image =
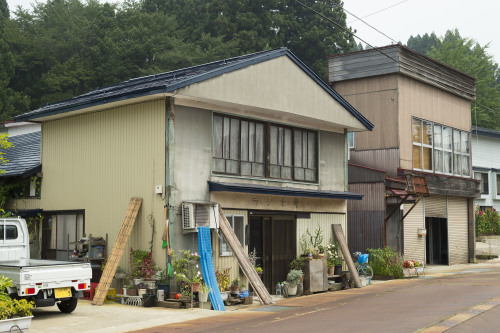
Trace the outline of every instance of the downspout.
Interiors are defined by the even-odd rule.
[[[166,187],[165,185],[166,193],[166,198],[167,216],[169,223],[168,227],[170,247],[173,249],[175,214],[175,190],[174,173],[175,151],[175,139],[174,135],[175,121],[175,110],[174,106],[175,104],[174,97],[167,97],[165,101],[166,125],[166,143],[165,147],[166,161],[165,170],[166,174],[165,177]],[[170,260],[167,252],[167,264]]]
[[[345,151],[345,155],[344,162],[345,160],[344,171],[344,183],[345,191],[348,191],[348,164],[349,150],[348,133],[346,128],[344,128],[344,135]]]

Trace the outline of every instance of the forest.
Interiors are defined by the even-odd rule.
[[[0,121],[10,120],[14,116],[37,108],[48,103],[66,99],[106,86],[133,78],[191,66],[221,59],[273,48],[287,47],[324,79],[327,80],[327,56],[364,49],[353,37],[354,29],[348,26],[342,0],[304,1],[310,7],[336,23],[335,25],[293,0],[128,0],[118,5],[91,0],[52,0],[33,4],[31,8],[19,8],[9,9],[6,0],[0,0]],[[433,33],[409,37],[407,46],[477,78],[477,100],[472,106],[473,124],[500,130],[500,117],[495,117],[500,110],[500,73],[497,65],[487,51],[488,45],[480,45],[470,38],[462,37],[457,30],[450,29],[442,38]]]

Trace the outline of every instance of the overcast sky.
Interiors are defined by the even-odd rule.
[[[500,30],[498,20],[500,9],[500,0],[483,0],[479,1],[461,0],[344,0],[344,8],[372,26],[370,27],[348,14],[347,24],[357,30],[356,35],[373,46],[382,46],[392,44],[391,40],[375,30],[373,27],[396,41],[405,44],[410,36],[434,32],[439,36],[443,36],[447,30],[457,28],[462,36],[472,38],[478,41],[481,45],[490,44],[488,53],[494,57],[496,62],[500,64]],[[31,8],[30,4],[36,2],[33,0],[7,0],[12,12],[19,4],[25,8]],[[108,2],[119,2],[118,0]]]

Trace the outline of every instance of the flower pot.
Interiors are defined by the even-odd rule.
[[[127,273],[115,273],[115,278],[118,279],[125,279],[127,277]]]
[[[206,302],[208,301],[209,293],[210,292],[204,292],[200,291],[198,295],[199,301],[202,302]]]
[[[334,275],[342,275],[342,267],[341,265],[338,265],[334,266]]]
[[[137,285],[141,283],[142,283],[143,280],[139,278],[134,278],[133,281],[135,285]]]
[[[297,284],[292,284],[286,283],[286,288],[285,288],[287,297],[288,296],[296,296],[297,292]]]
[[[331,276],[335,275],[335,266],[330,266],[332,267],[329,267],[328,271],[328,275]]]
[[[26,330],[30,328],[31,322],[33,316],[28,316],[30,317],[24,317],[14,318],[10,319],[0,320],[0,332],[14,332],[18,330]]]
[[[138,292],[137,294],[137,289],[133,288],[128,288],[127,291],[127,295],[132,296],[137,296]]]
[[[226,301],[228,299],[229,295],[229,293],[224,291],[223,292],[219,292],[221,293],[221,297],[223,301]]]
[[[147,289],[139,289],[137,290],[138,296],[142,296],[147,293]]]
[[[143,306],[146,307],[151,307],[155,306],[156,302],[156,298],[154,294],[150,294],[146,293],[142,295],[143,299]]]
[[[158,290],[163,290],[165,295],[168,297],[169,295],[170,285],[168,284],[158,283],[157,286]]]
[[[147,280],[142,282],[146,285],[147,289],[156,289],[156,281],[151,280]]]
[[[193,282],[192,284],[191,282],[191,291],[194,292],[199,292],[201,284],[202,283],[197,282]]]
[[[125,286],[122,290],[122,295],[127,295],[127,289]]]
[[[231,292],[238,292],[240,288],[238,287],[240,286],[231,286],[230,289]]]

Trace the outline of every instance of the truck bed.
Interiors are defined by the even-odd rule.
[[[0,267],[9,267],[24,268],[33,267],[48,266],[67,265],[76,264],[80,265],[81,263],[65,261],[48,260],[36,259],[21,259],[13,261],[8,261],[0,262]]]

